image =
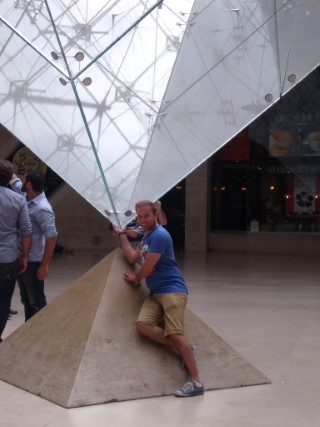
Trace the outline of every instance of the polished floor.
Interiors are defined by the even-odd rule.
[[[269,385],[211,391],[202,396],[185,399],[180,399],[173,396],[107,404],[73,409],[65,409],[29,393],[0,381],[0,427],[18,426],[29,427],[139,427],[144,426],[161,427],[320,427],[320,264],[318,256],[258,255],[211,253],[178,253],[178,260],[190,288],[189,307],[241,354],[272,381]],[[55,255],[46,284],[48,300],[53,298],[102,257],[102,253],[77,253],[73,255]],[[11,307],[20,311],[8,323],[3,337],[7,336],[23,323],[22,309],[16,289]]]

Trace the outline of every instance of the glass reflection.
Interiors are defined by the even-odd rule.
[[[320,48],[316,42],[320,31],[315,18],[320,11],[318,0],[304,0],[303,5],[297,0],[275,1],[253,0],[249,2],[220,0],[138,1],[129,0],[109,1],[78,0],[67,5],[61,0],[10,0],[0,3],[0,93],[0,121],[16,136],[104,215],[109,211],[111,221],[123,224],[131,219],[124,213],[133,209],[137,198],[157,199],[274,103],[317,65]],[[313,146],[311,135],[305,145]],[[301,49],[308,43],[310,50]]]
[[[213,230],[233,230],[254,232],[307,233],[320,231],[320,118],[319,111],[320,69],[319,67],[271,109],[265,113],[233,140],[219,151],[213,159],[212,186],[212,196],[213,212],[211,225]]]

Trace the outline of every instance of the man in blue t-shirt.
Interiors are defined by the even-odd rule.
[[[188,290],[184,280],[175,260],[171,236],[158,222],[156,213],[157,207],[152,201],[144,200],[136,204],[137,222],[144,229],[145,235],[136,249],[132,247],[124,231],[120,229],[114,229],[120,238],[121,246],[129,263],[133,264],[140,261],[141,268],[135,273],[128,271],[124,273],[124,279],[133,286],[138,287],[142,279],[146,279],[150,294],[144,302],[137,320],[137,330],[143,335],[170,348],[178,351],[191,379],[182,388],[174,393],[178,397],[186,397],[204,394],[204,389],[199,377],[194,354],[194,349],[184,335],[184,314],[187,301]],[[164,328],[158,325],[164,320]]]

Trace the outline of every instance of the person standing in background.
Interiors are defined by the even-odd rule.
[[[48,269],[53,254],[57,239],[57,232],[55,222],[55,215],[51,206],[46,197],[44,192],[45,180],[43,173],[39,171],[28,171],[25,176],[23,184],[20,179],[14,176],[10,183],[11,187],[16,191],[26,194],[27,203],[30,219],[32,226],[32,243],[28,258],[28,265],[26,271],[18,277],[18,282],[20,290],[21,301],[24,306],[26,321],[35,314],[47,304],[44,288],[44,279],[48,277]]]
[[[25,198],[11,190],[9,183],[13,175],[13,171],[12,164],[6,160],[0,160],[0,342],[3,341],[1,337],[9,316],[11,301],[18,273],[24,273],[27,267],[27,261],[32,239],[32,230]]]

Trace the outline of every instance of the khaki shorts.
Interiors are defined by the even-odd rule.
[[[184,314],[187,302],[187,294],[179,292],[175,293],[149,295],[144,302],[142,306],[138,317],[137,322],[144,322],[152,326],[156,326],[163,322],[164,322],[164,337],[173,334],[184,334]]]

